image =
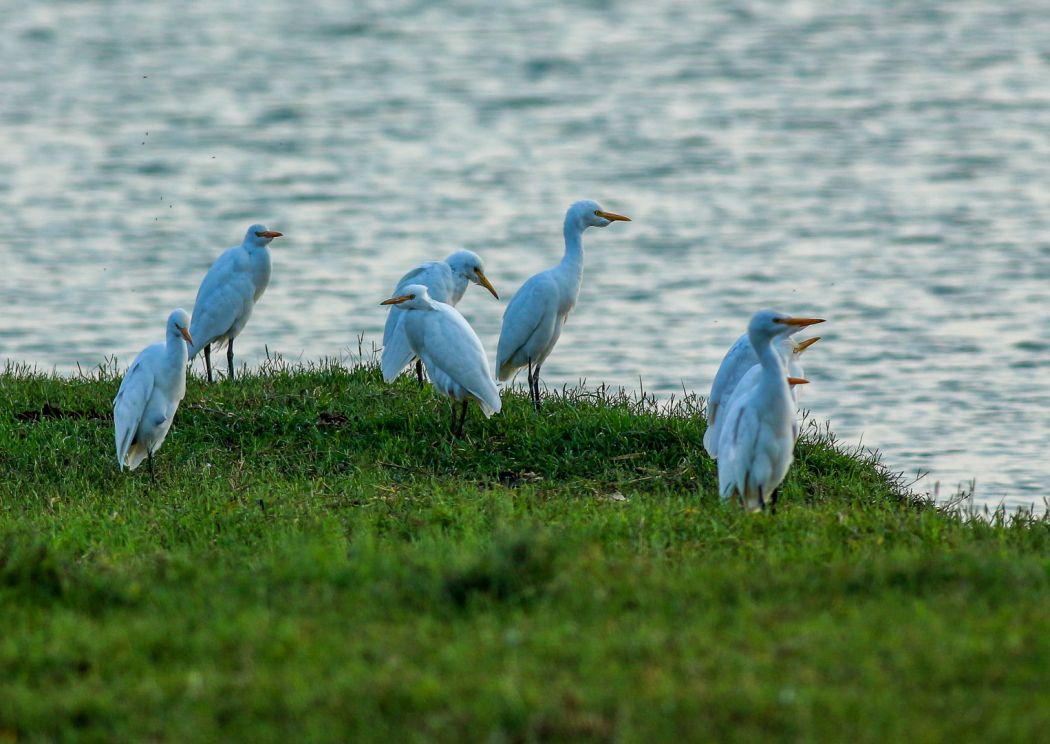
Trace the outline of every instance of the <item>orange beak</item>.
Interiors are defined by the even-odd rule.
[[[188,343],[193,344],[193,341],[188,329],[183,327],[179,329],[181,334]]]
[[[803,378],[793,377],[786,377],[787,381],[789,385],[796,385],[809,384],[809,380]]]
[[[281,232],[273,231],[257,231],[255,234],[259,237],[269,238],[271,239],[284,236]]]
[[[380,303],[382,305],[394,305],[402,303],[411,300],[415,298],[415,294],[410,294],[408,295],[399,296],[391,298],[385,300]]]
[[[793,326],[802,327],[825,322],[825,319],[813,318],[808,318],[789,317],[785,318],[775,318],[774,322],[781,324]]]
[[[632,221],[629,217],[622,215],[601,210],[596,210],[595,214],[610,221]]]
[[[478,278],[479,283],[484,287],[492,294],[494,298],[499,299],[498,293],[488,279],[480,269],[475,269],[474,271]]]
[[[821,337],[817,336],[805,340],[799,343],[795,346],[793,350],[796,355],[801,353],[820,340],[821,340]]]

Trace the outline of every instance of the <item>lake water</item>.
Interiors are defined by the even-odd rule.
[[[894,470],[931,473],[917,485],[945,496],[975,478],[977,503],[1042,506],[1048,472],[1050,381],[1050,13],[1043,2],[541,2],[310,2],[141,3],[136,1],[28,3],[0,0],[5,29],[0,55],[0,202],[3,206],[0,355],[67,373],[115,354],[126,365],[143,345],[160,338],[171,307],[191,307],[201,277],[220,250],[239,242],[247,225],[258,220],[288,236],[274,243],[274,280],[237,345],[239,360],[256,364],[267,345],[290,359],[345,355],[380,339],[385,310],[377,305],[407,267],[465,246],[482,254],[503,301],[473,287],[460,305],[493,356],[505,299],[530,275],[560,259],[562,212],[584,196],[635,219],[586,233],[587,263],[581,300],[544,372],[547,385],[602,381],[669,394],[686,389],[706,393],[723,352],[763,305],[826,318],[822,342],[808,352],[806,404],[844,439],[880,449]]]

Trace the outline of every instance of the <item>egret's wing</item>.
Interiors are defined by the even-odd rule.
[[[422,343],[416,350],[429,368],[436,367],[477,398],[485,415],[490,416],[501,411],[501,401],[498,389],[489,371],[487,359],[482,343],[472,328],[459,312],[449,305],[441,304],[436,312],[421,313],[422,327]]]
[[[392,382],[411,361],[415,355],[411,347],[404,326],[407,312],[394,306],[389,311],[384,332],[384,338],[381,365],[383,375],[385,382]]]
[[[401,294],[406,286],[413,284],[419,284],[427,287],[430,298],[443,303],[448,302],[448,297],[451,280],[451,269],[444,261],[430,261],[418,265],[404,275],[399,281],[395,290],[395,294]]]
[[[124,376],[113,403],[113,411],[116,451],[118,464],[122,470],[136,432],[138,428],[155,385],[154,361],[162,344],[153,344],[140,353]]]
[[[708,427],[704,437],[704,447],[712,458],[718,458],[719,412],[724,410],[735,389],[742,378],[758,361],[757,355],[754,351],[746,333],[736,340],[724,356],[713,382],[707,402],[707,421]]]
[[[519,361],[514,359],[538,330],[555,327],[554,319],[558,310],[558,297],[557,286],[551,278],[542,273],[531,277],[511,299],[504,314],[497,349],[496,369],[500,380],[509,379],[517,369],[528,361]]]
[[[718,454],[719,491],[723,500],[729,500],[736,492],[746,499],[748,489],[752,478],[751,469],[761,427],[761,422],[757,410],[750,404],[750,395],[741,395],[734,399],[725,411],[725,417],[719,433]]]
[[[724,356],[713,382],[708,401],[707,419],[709,424],[715,423],[718,408],[728,400],[737,384],[750,368],[759,362],[757,355],[752,347],[746,333],[737,339]]]
[[[217,341],[222,342],[226,333],[245,312],[250,312],[254,299],[254,287],[252,283],[250,263],[242,248],[237,247],[227,251],[218,258],[209,270],[199,288],[193,309],[190,332],[195,342],[190,349],[191,360],[204,346]]]

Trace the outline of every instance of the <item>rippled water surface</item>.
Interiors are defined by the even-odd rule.
[[[83,2],[25,3],[0,0],[5,26],[0,52],[0,157],[4,317],[0,327],[0,355],[68,373],[116,354],[125,365],[144,344],[160,338],[171,307],[191,307],[199,280],[216,255],[257,220],[287,235],[274,245],[274,280],[237,346],[240,360],[255,364],[268,346],[292,359],[356,353],[358,333],[379,343],[384,316],[377,304],[410,265],[466,246],[482,254],[503,301],[471,289],[460,305],[493,355],[504,301],[527,276],[559,260],[563,209],[576,198],[591,197],[636,221],[586,233],[586,274],[580,303],[545,371],[547,384],[605,381],[669,394],[684,388],[705,393],[724,351],[762,305],[828,317],[823,342],[808,353],[807,405],[846,440],[880,448],[895,470],[931,472],[920,484],[943,495],[973,477],[985,503],[1042,504],[1048,470],[1050,212],[1050,9],[1042,2],[528,2],[249,2],[197,3]]]

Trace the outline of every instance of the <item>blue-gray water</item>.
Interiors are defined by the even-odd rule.
[[[723,352],[762,305],[828,317],[823,342],[808,352],[806,404],[845,440],[880,448],[892,469],[931,472],[919,486],[945,494],[976,477],[978,501],[1041,506],[1048,472],[1050,197],[1050,13],[1042,2],[541,2],[309,2],[140,3],[136,1],[29,3],[0,0],[5,29],[0,51],[0,189],[4,311],[0,329],[0,356],[69,372],[116,354],[125,365],[147,343],[160,338],[171,307],[191,307],[198,282],[214,257],[256,220],[287,234],[274,244],[274,280],[237,346],[239,359],[255,364],[269,348],[305,360],[356,351],[356,335],[379,342],[385,312],[378,305],[406,267],[465,246],[480,252],[504,301],[471,289],[460,306],[493,355],[505,298],[528,276],[560,258],[562,213],[572,200],[589,196],[636,221],[586,233],[587,270],[579,305],[545,370],[547,384],[605,381],[669,394],[684,388],[705,393]]]

